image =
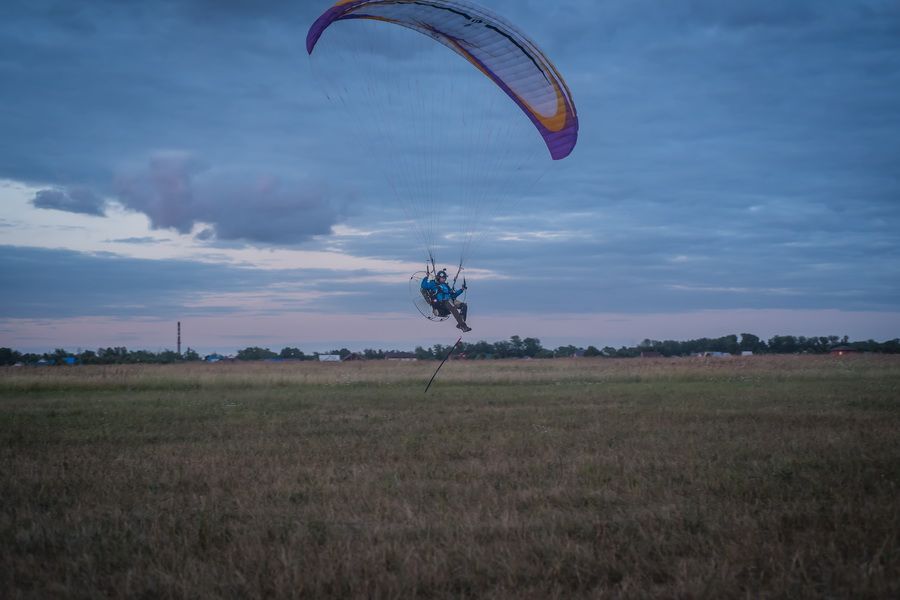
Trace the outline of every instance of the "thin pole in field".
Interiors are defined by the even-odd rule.
[[[447,354],[433,375],[425,389],[425,393],[427,393],[436,377],[438,373],[449,358],[459,345],[461,343],[462,337],[460,336],[456,343],[453,346]]]

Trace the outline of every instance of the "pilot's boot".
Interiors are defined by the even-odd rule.
[[[464,318],[454,303],[449,303],[451,312],[458,323],[457,328],[462,330],[464,332],[468,332],[472,330],[466,323]]]

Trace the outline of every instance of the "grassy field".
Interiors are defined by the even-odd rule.
[[[5,597],[342,597],[393,598],[762,597],[900,598],[900,357],[788,357],[450,362],[427,397],[422,392],[435,363],[256,364],[0,369],[0,585]]]

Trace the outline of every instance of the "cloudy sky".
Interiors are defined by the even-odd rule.
[[[430,222],[442,267],[459,261],[460,233],[475,233],[481,241],[466,262],[473,341],[532,335],[546,344],[614,345],[739,333],[849,336],[882,340],[900,337],[900,4],[893,0],[683,0],[480,0],[523,30],[551,57],[572,88],[581,124],[579,144],[570,158],[555,163],[539,153],[537,166],[507,177],[465,147],[481,148],[456,130],[498,132],[527,123],[511,104],[469,102],[488,80],[444,49],[438,54],[399,42],[355,56],[343,52],[339,31],[309,59],[305,31],[329,3],[316,0],[156,0],[152,2],[7,0],[0,5],[0,282],[0,346],[37,351],[120,345],[154,350],[175,347],[175,321],[183,322],[185,345],[228,353],[249,345],[324,351],[336,347],[409,348],[455,341],[455,328],[421,319],[410,304],[409,276],[423,264],[422,223]],[[392,112],[381,110],[383,131],[358,126],[371,118],[326,91],[358,77],[380,80],[389,94],[416,98],[403,76],[432,95],[425,104],[448,115],[463,105],[465,123],[440,138],[395,129]],[[425,172],[431,204],[410,212],[396,187],[418,185]],[[467,70],[429,69],[427,61],[449,57]],[[465,195],[483,212],[473,223]],[[507,145],[534,151],[527,138]]]

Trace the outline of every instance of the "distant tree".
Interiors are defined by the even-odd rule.
[[[45,356],[54,364],[61,365],[66,364],[66,360],[71,354],[65,350],[61,348],[56,348],[53,353]]]
[[[838,345],[847,345],[861,352],[900,353],[900,338],[879,342],[872,340],[850,342],[847,336],[775,336],[766,342],[753,334],[742,333],[739,340],[737,335],[729,335],[718,338],[702,338],[684,341],[644,339],[638,346],[615,348],[606,345],[601,351],[592,345],[585,350],[574,345],[560,346],[554,350],[543,348],[539,339],[513,336],[508,340],[491,343],[482,340],[473,344],[461,343],[458,349],[459,356],[471,359],[522,357],[544,358],[569,357],[582,354],[586,356],[635,357],[645,350],[657,351],[666,356],[687,355],[705,351],[738,352],[749,349],[755,353],[824,353]],[[77,352],[74,356],[80,364],[168,363],[200,360],[200,356],[191,347],[182,355],[167,349],[158,353],[145,350],[128,351],[126,347],[108,347]],[[0,365],[9,365],[18,362],[32,364],[44,359],[55,364],[65,364],[65,359],[74,355],[61,348],[42,354],[24,353],[8,348],[0,348]],[[284,348],[278,355],[267,348],[250,347],[237,352],[240,360],[261,360],[279,357],[312,360],[318,360],[319,352],[307,356],[297,348]],[[438,344],[431,348],[416,347],[414,355],[422,361],[445,357],[451,347]],[[385,358],[384,350],[365,349],[362,354],[369,359]],[[352,354],[347,348],[330,351],[344,359]]]
[[[494,345],[483,340],[468,346],[467,351],[470,357],[481,359],[490,359],[494,358]]]
[[[434,358],[433,350],[429,349],[426,349],[420,346],[416,346],[414,353],[418,360],[430,360]]]
[[[756,354],[764,352],[766,348],[765,343],[756,335],[748,333],[740,333],[741,338],[739,345],[739,350],[752,352]]]
[[[713,340],[709,340],[709,345],[708,350],[733,354],[737,354],[739,351],[739,347],[737,335],[728,335]]]
[[[183,361],[183,357],[175,351],[167,349],[161,352],[154,357],[152,355],[147,362],[157,362],[165,364],[169,364]]]
[[[522,343],[523,345],[522,352],[524,356],[535,358],[536,357],[543,352],[540,340],[536,338],[529,337],[524,339]]]
[[[880,344],[874,340],[870,339],[863,344],[863,351],[868,352],[874,352],[880,350]]]
[[[812,347],[816,353],[821,354],[828,353],[831,347],[828,338],[824,336],[817,336],[819,337],[810,338]]]
[[[0,348],[0,365],[13,365],[22,360],[22,354],[17,351],[13,350],[9,348]]]
[[[253,347],[249,347],[238,351],[237,356],[238,359],[247,361],[262,360],[277,358],[278,355],[267,348]]]
[[[795,353],[799,351],[797,340],[794,336],[780,336],[776,335],[768,341],[769,350],[773,353],[785,354],[788,353]]]
[[[561,346],[557,348],[554,352],[554,357],[573,357],[583,350],[582,349],[572,345],[566,346]]]
[[[881,351],[886,353],[895,354],[900,353],[900,339],[896,338],[889,341],[884,342],[881,346]]]
[[[690,352],[682,342],[667,340],[663,342],[655,349],[663,355],[668,357],[673,356],[680,356],[690,354]]]
[[[495,358],[507,358],[511,357],[513,352],[512,345],[510,341],[497,341],[492,346],[492,353]]]
[[[177,354],[171,351],[165,351],[167,352],[171,352],[171,355],[165,354],[165,358],[163,358],[163,353],[158,354],[145,350],[130,351],[126,356],[118,360],[117,362],[148,364],[164,362],[174,362]]]
[[[99,362],[97,355],[94,351],[90,350],[84,350],[78,355],[78,359],[81,364],[88,365],[98,364]]]
[[[120,364],[128,362],[128,351],[126,347],[108,347],[106,348],[101,348],[97,350],[97,361],[101,364]]]

